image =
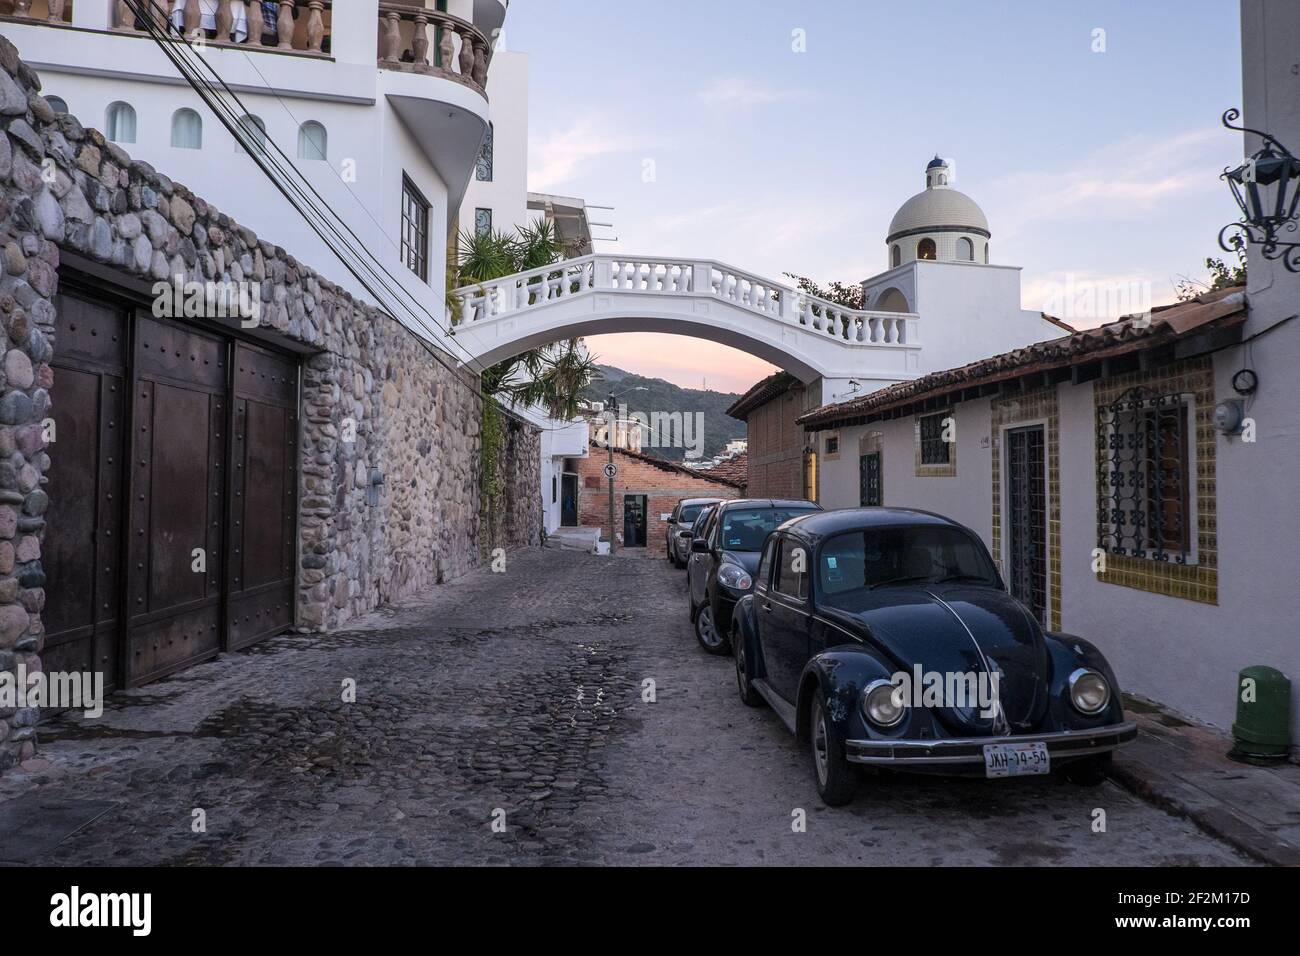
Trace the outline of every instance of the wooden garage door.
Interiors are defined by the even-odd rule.
[[[228,343],[218,338],[138,314],[136,328],[129,522],[127,682],[134,685],[216,654],[222,647],[221,586],[224,474]]]
[[[297,360],[202,329],[154,318],[93,289],[68,283],[76,292],[59,295],[54,403],[57,440],[51,447],[50,496],[45,545],[47,586],[45,668],[51,670],[102,669],[108,686],[134,686],[286,629],[294,623],[297,480]]]
[[[42,618],[47,634],[42,658],[45,671],[102,671],[106,689],[119,686],[119,657],[124,443],[126,435],[126,318],[123,311],[69,296],[60,296],[57,305],[54,420],[48,477],[51,494],[43,552],[47,599]]]
[[[237,649],[292,625],[294,604],[295,524],[297,489],[297,367],[294,361],[247,344],[236,343],[234,361],[234,408],[230,518],[229,595],[230,648]]]

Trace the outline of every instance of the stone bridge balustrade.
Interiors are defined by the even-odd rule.
[[[443,76],[463,83],[485,95],[492,45],[488,37],[471,23],[454,16],[418,5],[380,1],[378,65],[382,68]],[[429,30],[431,25],[434,29],[432,42]]]
[[[604,291],[651,293],[665,297],[706,296],[721,299],[779,322],[819,333],[848,346],[904,346],[917,344],[917,314],[854,310],[796,290],[788,286],[716,262],[645,257],[631,258],[617,254],[593,254],[455,291],[455,325],[468,326],[511,312],[513,318],[564,298]],[[683,304],[682,310],[688,314],[692,309]]]

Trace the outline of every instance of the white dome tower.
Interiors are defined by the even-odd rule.
[[[886,239],[890,269],[915,260],[959,261],[989,263],[989,240],[991,236],[986,218],[978,205],[969,197],[951,187],[953,176],[951,164],[937,156],[926,166],[926,189],[906,201],[894,216]]]

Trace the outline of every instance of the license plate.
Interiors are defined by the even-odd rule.
[[[1026,743],[990,744],[983,747],[987,778],[1040,774],[1050,773],[1050,756],[1045,744],[1041,742],[1028,742]]]

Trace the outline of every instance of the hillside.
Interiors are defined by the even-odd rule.
[[[643,413],[649,415],[655,412],[688,414],[703,413],[702,455],[707,458],[720,453],[728,441],[746,437],[746,425],[726,415],[725,410],[738,398],[740,394],[682,388],[663,379],[643,377],[611,366],[597,366],[604,378],[595,382],[583,391],[583,397],[593,401],[604,401],[610,388],[623,393],[617,401],[627,406],[628,413]],[[684,458],[687,449],[682,447],[647,447],[642,451],[677,462]],[[692,426],[689,436],[697,444],[699,437]],[[643,387],[646,391],[631,391],[635,387]]]

